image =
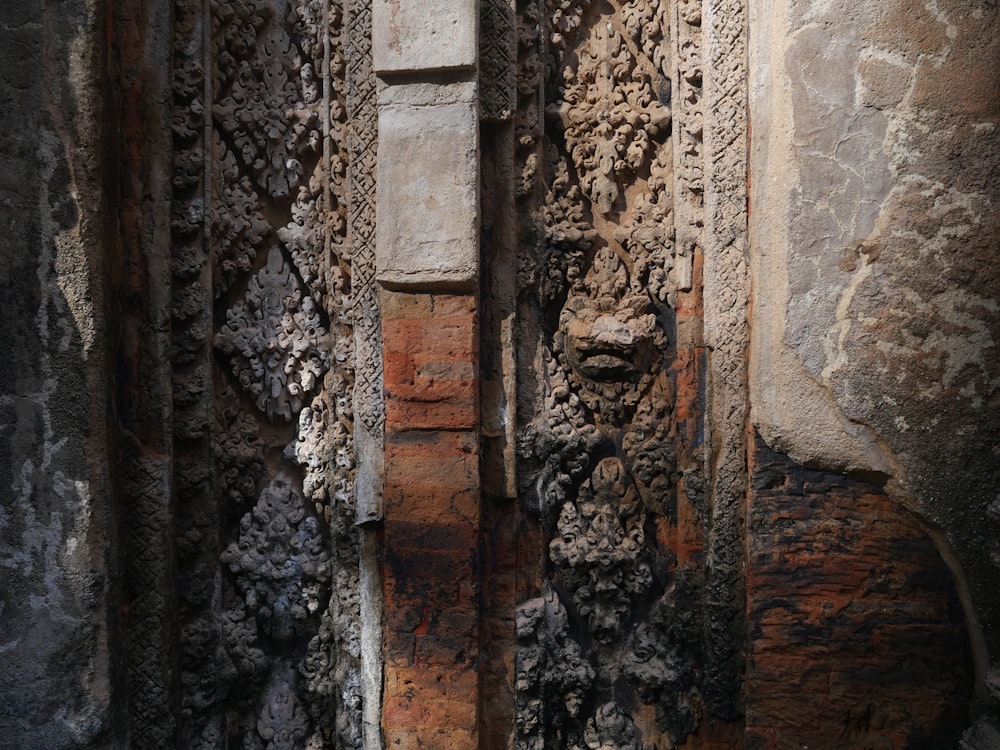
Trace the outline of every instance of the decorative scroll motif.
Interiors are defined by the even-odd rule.
[[[483,0],[480,7],[479,81],[481,118],[484,122],[511,120],[517,105],[516,74],[516,37],[515,10],[513,0]]]
[[[746,463],[746,425],[749,412],[747,378],[749,275],[747,228],[748,139],[747,104],[747,3],[742,0],[714,1],[704,19],[704,108],[711,116],[704,129],[705,164],[712,170],[705,178],[704,242],[705,246],[705,335],[712,352],[710,377],[715,430],[711,484],[712,505],[706,564],[706,633],[704,695],[709,709],[722,718],[735,718],[742,714],[742,639],[739,634],[744,632],[745,588],[742,578],[740,553],[743,502],[748,482]]]
[[[697,36],[686,27],[682,54],[671,35],[679,7],[660,0],[552,0],[519,3],[518,108],[515,121],[522,223],[518,275],[525,335],[541,330],[534,366],[534,387],[522,384],[521,402],[536,404],[534,418],[522,427],[519,443],[522,502],[547,536],[547,564],[542,597],[525,603],[518,612],[516,748],[633,748],[680,745],[698,727],[703,711],[700,667],[704,574],[698,553],[677,540],[703,537],[704,530],[703,473],[698,433],[689,427],[703,408],[697,389],[701,343],[680,337],[678,322],[699,307],[700,291],[692,287],[700,216],[690,205],[675,213],[677,194],[696,205],[700,191],[700,117],[694,117],[699,79]],[[701,20],[687,9],[683,23],[692,28]],[[689,101],[675,109],[673,98],[679,90]],[[569,679],[560,664],[574,665]],[[686,223],[678,243],[678,221]]]
[[[349,137],[350,165],[349,171],[350,211],[348,218],[349,255],[352,263],[358,367],[355,406],[358,420],[373,437],[380,441],[384,430],[383,380],[381,336],[381,320],[378,306],[375,261],[375,182],[377,171],[377,96],[371,45],[372,10],[370,0],[347,0],[347,77],[348,81],[347,112],[352,126]]]
[[[210,221],[206,207],[206,195],[210,188],[210,177],[205,173],[207,108],[205,99],[206,73],[203,67],[205,27],[202,2],[179,0],[174,4],[173,125],[172,270],[172,352],[174,487],[175,498],[173,540],[177,587],[176,613],[164,614],[184,636],[175,648],[182,669],[213,651],[217,644],[213,624],[213,593],[200,574],[212,568],[218,544],[218,520],[214,509],[212,478],[212,410],[210,325],[212,296],[212,271],[204,237]],[[203,701],[200,681],[182,673],[179,696],[174,693],[175,675],[163,674],[161,683],[147,670],[156,662],[152,652],[132,658],[131,663],[160,702],[164,700],[180,702],[182,715],[168,724],[144,723],[146,710],[140,707],[132,712],[133,746],[159,748],[187,742],[189,747],[199,747],[188,731],[188,718]],[[205,734],[217,733],[214,727],[205,727]],[[163,551],[169,560],[170,548]]]
[[[701,0],[676,0],[673,10],[676,18],[673,43],[677,62],[677,73],[674,77],[672,108],[675,114],[674,145],[674,166],[676,173],[675,220],[677,245],[682,249],[681,256],[688,260],[692,259],[700,246],[703,225],[704,175],[702,89],[702,69]],[[676,274],[679,288],[690,289],[692,267],[686,263]]]

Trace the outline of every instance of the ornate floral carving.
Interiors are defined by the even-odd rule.
[[[344,687],[336,710],[321,677],[307,678],[307,662],[325,648],[344,684],[359,680],[348,634],[356,625],[359,612],[328,591],[333,570],[344,587],[356,580],[357,550],[353,543],[353,316],[350,259],[345,257],[348,153],[345,21],[340,0],[213,0],[205,5],[176,0],[174,62],[173,338],[177,560],[182,719],[176,741],[193,748],[359,747],[360,739],[346,729],[335,737],[334,725],[356,722],[358,691]],[[161,738],[141,746],[166,747],[162,729],[140,721],[135,734]],[[146,682],[170,701],[169,683],[159,676]],[[243,390],[232,388],[224,370],[229,363]]]
[[[241,518],[239,539],[229,544],[220,558],[233,573],[247,609],[255,613],[262,628],[273,638],[280,640],[290,638],[301,631],[304,620],[319,613],[322,593],[329,580],[330,553],[316,517],[306,513],[303,499],[295,488],[290,477],[278,474],[262,493],[254,508]]]
[[[327,368],[327,331],[321,324],[320,314],[312,297],[302,295],[298,281],[275,247],[270,253],[267,264],[250,282],[243,302],[228,311],[226,324],[216,336],[216,346],[230,357],[234,373],[242,386],[255,400],[259,409],[270,417],[288,420],[297,414]]]
[[[622,437],[622,449],[628,459],[628,467],[638,486],[648,509],[657,514],[664,514],[670,511],[667,501],[677,488],[678,462],[678,449],[675,441],[673,411],[675,401],[674,384],[666,371],[661,370],[656,376],[645,398],[640,400]]]
[[[530,465],[530,469],[522,474],[522,494],[529,507],[545,516],[554,509],[560,508],[567,499],[574,484],[580,480],[591,463],[590,455],[600,443],[601,437],[594,425],[588,422],[579,396],[571,391],[565,372],[550,355],[543,360],[545,371],[545,388],[542,407],[536,419],[522,430],[519,443],[519,453]]]
[[[691,551],[674,545],[680,531],[679,503],[688,514],[683,534],[697,533],[700,522],[689,517],[705,508],[686,496],[688,478],[696,496],[701,458],[687,431],[699,396],[686,392],[678,403],[677,383],[696,384],[698,356],[687,330],[682,342],[675,324],[697,308],[699,296],[690,294],[693,264],[700,184],[678,184],[695,175],[692,139],[702,126],[693,114],[700,69],[696,35],[685,31],[683,55],[678,50],[671,19],[690,26],[701,21],[697,13],[662,0],[547,0],[541,7],[519,3],[520,19],[544,18],[541,44],[523,26],[519,82],[524,84],[517,119],[523,225],[517,280],[528,310],[526,333],[543,332],[535,362],[535,389],[523,399],[539,412],[522,431],[519,447],[525,508],[538,512],[541,529],[548,537],[549,577],[568,613],[566,637],[578,644],[594,674],[573,720],[534,712],[529,701],[518,714],[520,723],[542,725],[531,734],[549,748],[632,748],[684,741],[701,715],[699,666],[683,653],[700,653],[701,623],[688,616],[703,594],[703,587],[684,588],[678,566],[690,566]],[[639,703],[656,705],[659,729],[633,722]],[[691,203],[675,214],[675,195]],[[677,235],[678,220],[684,222],[686,234]],[[677,91],[689,98],[678,106]]]
[[[516,188],[517,197],[523,199],[531,194],[537,174],[539,158],[537,148],[541,134],[541,118],[538,109],[538,100],[543,80],[542,46],[542,12],[540,0],[516,0],[516,83],[517,107],[514,118],[515,134],[515,157],[519,172]]]
[[[560,580],[572,594],[576,610],[587,619],[591,633],[600,643],[610,643],[621,635],[623,625],[630,619],[632,603],[643,596],[653,584],[644,529],[646,517],[639,495],[620,460],[606,457],[596,466],[592,475],[581,487],[575,502],[564,504],[557,523],[555,537],[549,545],[550,557],[555,564]]]
[[[316,702],[318,706],[330,706],[331,700],[336,702],[327,713],[324,729],[335,747],[360,747],[362,742],[360,659],[361,650],[359,584],[357,568],[353,567],[340,567],[334,576],[332,593],[329,604],[323,615],[319,631],[310,642],[306,656],[300,670],[305,679],[308,692],[327,699]],[[356,558],[356,550],[340,550],[344,552],[352,551]]]
[[[258,436],[259,426],[253,418],[242,411],[236,394],[228,384],[222,382],[216,408],[216,429],[214,435],[214,452],[218,469],[217,482],[223,496],[231,503],[241,505],[257,497],[257,486],[264,472],[264,447]]]
[[[579,644],[569,636],[568,615],[552,588],[546,588],[542,596],[521,604],[516,611],[516,672],[515,676],[516,732],[515,749],[520,750],[541,750],[560,746],[566,737],[566,725],[578,721],[584,698],[594,679],[594,669],[584,658]]]
[[[271,236],[270,226],[263,217],[261,203],[248,178],[241,175],[235,158],[215,131],[214,136],[214,152],[217,156],[217,167],[213,174],[215,185],[215,199],[209,206],[209,225],[212,250],[214,291],[217,297],[228,288],[240,275],[249,272],[258,253],[264,249]]]
[[[212,111],[214,119],[223,133],[231,140],[241,161],[252,170],[257,185],[270,197],[284,197],[301,184],[306,172],[303,160],[316,158],[321,150],[322,128],[319,108],[321,87],[316,84],[314,63],[305,61],[284,24],[266,22],[274,15],[270,5],[262,2],[215,3],[213,7],[213,32],[218,60],[215,81],[217,96]]]
[[[700,660],[702,630],[700,612],[701,592],[698,572],[690,567],[679,569],[675,574],[673,583],[653,608],[649,622],[640,624],[632,636],[628,652],[623,661],[623,673],[634,686],[643,701],[655,707],[659,724],[665,728],[672,742],[681,743],[697,726],[697,709],[693,696],[697,694],[698,665]]]
[[[577,65],[563,67],[560,90],[561,98],[546,108],[546,116],[562,121],[562,133],[582,187],[602,215],[624,208],[623,188],[646,168],[650,153],[668,135],[671,118],[670,108],[660,100],[663,85],[669,86],[669,81],[647,57],[630,46],[614,21],[609,19],[605,22],[590,23],[588,40],[575,48]],[[666,54],[649,30],[660,25],[651,21],[654,7],[646,3],[626,5],[619,23],[624,21],[626,32],[632,31],[655,56]],[[553,36],[564,42],[567,31],[578,24],[577,15],[565,15]],[[640,10],[646,10],[651,18],[645,23]]]
[[[276,679],[262,704],[256,723],[256,736],[248,737],[244,747],[248,750],[297,750],[306,746],[310,733],[310,721],[305,708],[299,699],[293,686],[293,676],[289,674]]]

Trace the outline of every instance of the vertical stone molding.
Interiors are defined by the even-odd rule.
[[[479,743],[479,625],[480,533],[478,317],[480,164],[477,65],[479,9],[473,0],[420,2],[374,0],[372,37],[374,68],[380,76],[376,255],[376,277],[384,290],[381,299],[385,387],[384,511],[381,540],[384,678],[382,729],[388,747],[474,748]]]
[[[381,296],[386,360],[386,452],[385,515],[381,555],[385,605],[384,625],[385,689],[382,720],[387,747],[477,748],[478,744],[479,662],[479,530],[480,506],[478,406],[478,331],[475,301],[472,296],[386,292]]]
[[[747,359],[749,342],[748,187],[747,7],[743,0],[705,0],[702,7],[704,132],[705,343],[709,353],[707,379],[706,457],[709,463],[711,515],[708,532],[706,614],[706,701],[720,716],[735,717],[741,714],[745,596],[741,555],[747,482],[748,428]]]

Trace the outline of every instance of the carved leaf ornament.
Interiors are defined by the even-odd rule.
[[[243,301],[227,312],[227,323],[216,336],[216,346],[229,356],[233,371],[241,385],[254,399],[259,409],[269,417],[289,421],[301,410],[327,368],[328,337],[315,302],[311,296],[303,296],[297,280],[277,248],[269,252],[267,265],[252,278]]]

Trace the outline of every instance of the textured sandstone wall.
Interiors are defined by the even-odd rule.
[[[1000,507],[1000,24],[995,3],[760,0],[726,0],[434,0],[255,0],[35,3],[8,9],[0,25],[0,283],[0,745],[17,748],[450,747],[776,748],[945,746],[968,723],[971,691],[1000,693]],[[990,749],[1000,735],[985,723],[969,735],[969,748]]]
[[[0,287],[0,560],[0,743],[11,748],[110,747],[118,728],[114,636],[114,539],[109,474],[107,332],[104,327],[106,177],[102,162],[103,70],[103,3],[83,1],[63,3],[24,2],[5,5],[0,35]]]
[[[995,583],[1000,562],[996,495],[1000,480],[1000,274],[997,252],[1000,223],[1000,24],[995,3],[943,2],[792,2],[768,0],[752,3],[750,72],[753,325],[751,376],[752,421],[770,446],[809,466],[852,473],[885,486],[892,499],[918,514],[959,576],[980,668],[1000,657],[1000,590]]]

